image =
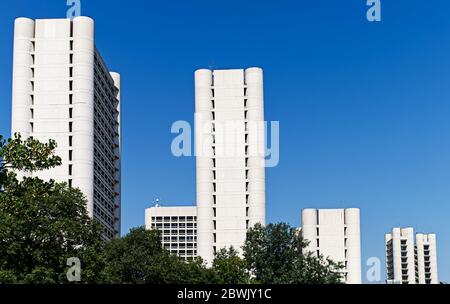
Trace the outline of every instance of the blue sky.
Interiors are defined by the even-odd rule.
[[[382,0],[382,23],[369,23],[365,17],[367,7],[364,0],[229,1],[82,1],[82,14],[96,19],[96,43],[109,67],[122,74],[123,169],[122,224],[123,232],[144,224],[144,211],[158,196],[163,204],[193,204],[195,200],[195,158],[174,158],[169,147],[174,136],[170,132],[171,124],[177,120],[193,121],[194,101],[193,71],[199,68],[243,68],[257,65],[264,69],[266,120],[280,120],[280,165],[267,170],[267,216],[269,222],[285,222],[299,226],[301,208],[361,207],[362,213],[363,270],[368,257],[380,257],[384,267],[384,234],[395,226],[413,226],[417,231],[437,233],[440,280],[450,281],[450,115],[450,2],[445,0],[422,1]],[[31,1],[15,0],[3,4],[0,14],[0,134],[10,134],[12,54],[13,18],[20,16],[35,18],[66,17],[66,0]]]

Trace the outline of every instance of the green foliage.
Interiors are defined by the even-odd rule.
[[[51,168],[61,165],[61,157],[54,155],[54,151],[57,145],[54,140],[49,140],[48,143],[42,143],[31,137],[27,138],[24,142],[21,138],[21,135],[16,133],[13,139],[4,140],[2,136],[0,136],[0,159],[2,160],[0,164],[0,172],[4,172],[6,170],[11,169],[29,172],[34,172]]]
[[[6,141],[0,140],[0,155],[3,159],[2,163],[2,184],[5,191],[0,192],[0,282],[47,283],[67,282],[66,275],[67,267],[66,262],[68,257],[86,257],[83,268],[87,274],[86,278],[90,281],[94,281],[98,278],[88,270],[99,263],[91,251],[101,247],[100,226],[89,218],[86,208],[86,199],[79,190],[70,188],[64,183],[57,183],[53,180],[44,181],[36,177],[26,177],[19,181],[13,171],[22,170],[31,172],[50,168],[60,164],[60,158],[53,155],[56,145],[53,141],[43,144],[31,138],[23,142],[18,135],[14,139]]]
[[[247,238],[243,250],[248,269],[253,275],[254,282],[269,284],[306,284],[329,283],[340,283],[342,265],[337,264],[329,260],[324,260],[323,257],[316,257],[312,254],[304,250],[307,244],[302,238],[297,229],[293,228],[286,224],[281,223],[279,224],[271,224],[265,227],[258,224],[247,233]]]
[[[107,282],[112,283],[152,284],[195,283],[207,283],[214,279],[214,274],[204,266],[202,259],[197,259],[191,262],[186,262],[164,250],[161,245],[161,237],[159,231],[154,230],[150,230],[140,227],[131,230],[125,237],[113,240],[107,245],[105,250],[107,266],[105,271]]]
[[[217,252],[215,258],[213,262],[213,269],[215,272],[217,277],[218,283],[225,284],[246,284],[250,282],[250,277],[248,272],[246,268],[246,262],[239,256],[237,251],[232,247],[230,247],[229,250],[223,248]]]

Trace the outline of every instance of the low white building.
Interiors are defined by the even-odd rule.
[[[316,254],[332,260],[336,262],[340,262],[344,265],[343,276],[345,283],[352,284],[361,284],[361,257],[360,234],[360,210],[355,207],[350,209],[304,209],[302,212],[302,226],[301,230],[303,238],[309,242],[307,250]]]
[[[386,253],[387,282],[397,284],[438,284],[437,258],[436,249],[436,234],[414,234],[414,229],[410,227],[407,228],[394,228],[391,233],[385,234]]]
[[[173,254],[175,254],[185,259],[192,259],[197,256],[197,210],[195,206],[164,207],[156,206],[145,210],[145,223],[146,229],[156,229],[161,231],[162,241],[162,246]]]

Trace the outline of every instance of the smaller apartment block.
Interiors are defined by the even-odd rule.
[[[344,264],[343,282],[350,284],[361,284],[361,257],[360,234],[360,210],[355,208],[349,209],[304,209],[302,212],[302,225],[301,232],[305,240],[309,241],[307,250],[315,254],[323,256],[336,262],[340,262]]]
[[[414,229],[410,227],[408,228],[394,228],[391,233],[386,234],[385,238],[386,246],[387,283],[402,284],[438,284],[437,260],[436,245],[436,234],[418,234],[414,235]]]
[[[197,211],[195,206],[177,207],[162,207],[158,206],[146,209],[145,214],[145,223],[146,229],[155,229],[161,231],[162,240],[162,244],[164,248],[172,253],[181,257],[187,260],[192,259],[197,256]]]

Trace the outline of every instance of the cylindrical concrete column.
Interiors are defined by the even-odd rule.
[[[304,240],[308,242],[306,250],[316,255],[317,249],[317,236],[318,238],[317,230],[318,220],[317,222],[318,214],[318,210],[314,209],[302,209],[302,235]]]
[[[431,284],[439,284],[438,274],[437,257],[437,255],[436,234],[430,234],[429,233],[428,238],[430,253],[430,260],[431,280]]]
[[[77,150],[73,157],[73,165],[74,187],[78,187],[86,196],[88,200],[88,204],[87,209],[91,217],[93,217],[94,166],[94,53],[94,22],[91,18],[85,17],[75,17],[72,24],[73,28],[73,145]]]
[[[347,255],[347,284],[361,284],[361,254],[360,221],[360,209],[356,208],[350,208],[345,210],[345,219],[347,244],[346,243]]]
[[[246,101],[245,106],[247,124],[248,138],[248,147],[247,160],[249,164],[248,170],[249,192],[249,210],[248,214],[249,224],[249,228],[258,223],[265,225],[266,221],[266,204],[265,181],[265,135],[264,112],[263,77],[263,72],[261,68],[253,67],[245,70],[245,97]]]
[[[211,71],[206,69],[200,69],[195,72],[195,102],[196,108],[195,131],[196,168],[197,172],[196,176],[197,182],[197,254],[205,260],[210,266],[214,258],[214,252],[213,248],[214,240],[214,228],[213,224],[214,212],[213,208],[214,203],[212,178],[214,169],[212,147],[206,140],[208,140],[207,136],[212,133],[212,114],[213,106],[212,99],[213,97],[212,92],[213,76]]]
[[[35,21],[27,18],[18,18],[15,20],[14,37],[14,51],[13,66],[12,89],[12,127],[11,125],[12,135],[15,133],[20,133],[24,139],[31,135],[31,110],[33,99],[33,88],[32,84],[33,78],[32,65],[34,64],[31,52],[34,51],[32,39],[33,41],[35,34]]]

